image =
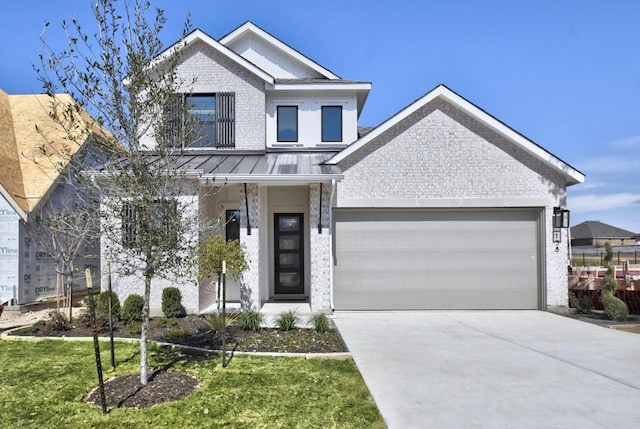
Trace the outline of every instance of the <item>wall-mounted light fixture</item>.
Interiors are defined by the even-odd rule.
[[[563,209],[560,207],[554,207],[553,218],[553,228],[569,228],[569,217],[570,211],[567,209]]]

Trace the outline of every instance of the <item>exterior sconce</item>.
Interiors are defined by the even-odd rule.
[[[569,213],[570,213],[568,209],[563,209],[559,207],[554,207],[553,218],[553,228],[569,228]]]
[[[560,207],[554,207],[553,216],[553,243],[560,243],[562,235],[560,230],[563,228],[569,228],[569,209],[563,209]],[[556,245],[556,252],[559,252],[559,247]]]

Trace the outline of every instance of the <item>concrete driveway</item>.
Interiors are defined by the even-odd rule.
[[[337,312],[335,321],[389,428],[602,428],[637,427],[640,421],[640,335],[608,329],[545,312],[534,311],[427,311],[423,312]]]

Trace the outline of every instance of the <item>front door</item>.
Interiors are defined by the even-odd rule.
[[[276,295],[304,295],[304,217],[302,213],[276,213],[274,216],[274,232],[275,250],[274,254],[275,270],[275,286],[274,291]]]

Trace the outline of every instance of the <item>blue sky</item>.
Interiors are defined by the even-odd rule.
[[[452,0],[276,1],[155,0],[152,4],[165,9],[169,21],[161,37],[168,46],[179,38],[187,12],[191,12],[192,25],[217,39],[249,20],[343,78],[373,82],[373,88],[360,119],[360,126],[377,125],[441,82],[584,173],[586,183],[569,188],[569,204],[573,225],[586,220],[597,220],[640,233],[640,182],[636,174],[640,169],[640,0],[550,0],[518,1]],[[32,66],[43,50],[38,38],[45,20],[52,22],[45,35],[50,43],[62,47],[60,22],[74,15],[89,29],[93,24],[89,0],[25,0],[4,3],[0,20],[0,88],[12,95],[42,91]]]

